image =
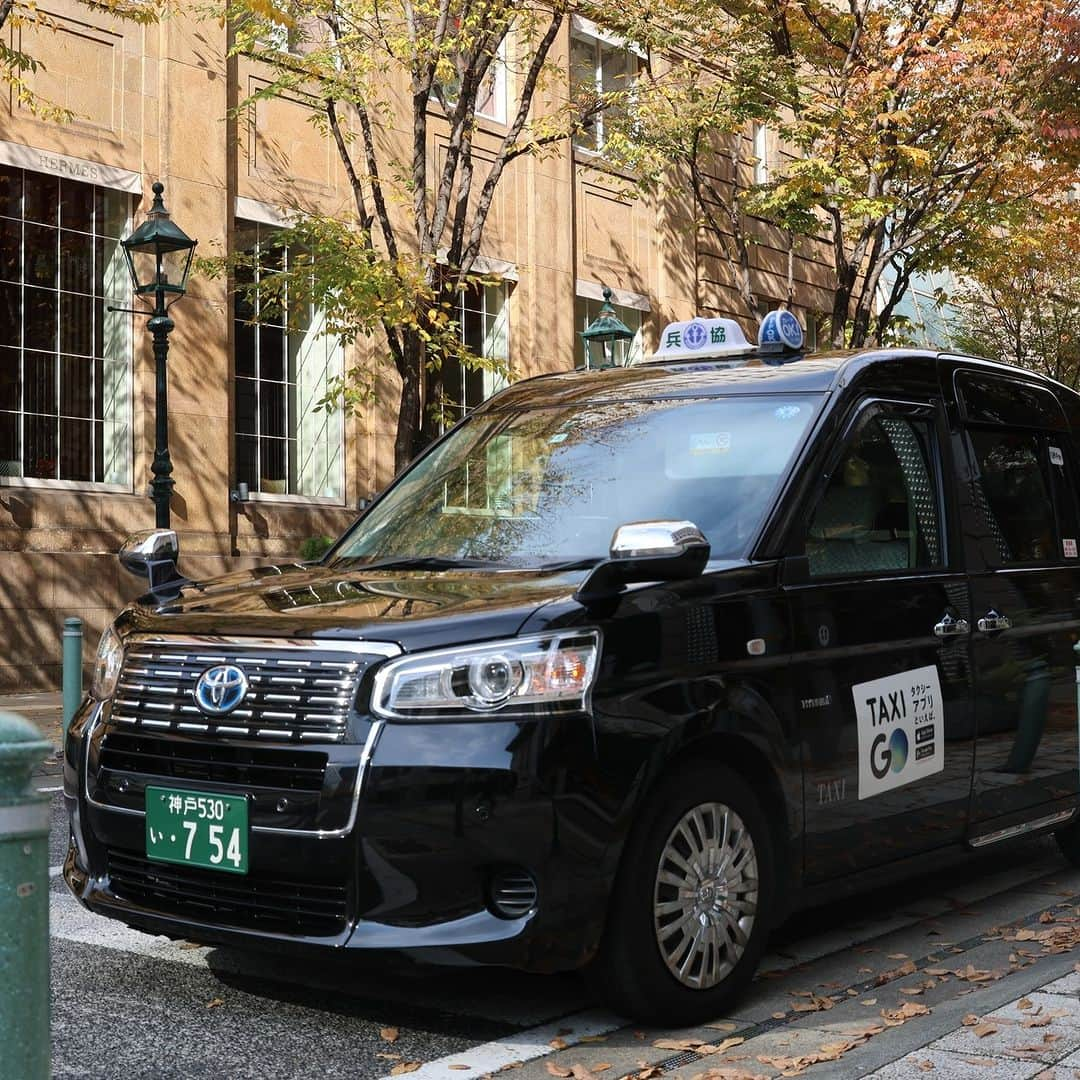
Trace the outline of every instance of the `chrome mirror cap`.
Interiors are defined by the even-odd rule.
[[[148,580],[151,593],[160,600],[174,595],[184,586],[191,582],[178,572],[179,543],[176,532],[171,530],[153,530],[137,533],[129,537],[121,547],[118,558],[121,564],[130,573]]]
[[[626,523],[615,530],[610,544],[610,559],[658,558],[676,557],[695,547],[708,546],[706,538],[696,524],[690,521],[658,520]]]
[[[119,551],[119,559],[124,568],[140,576],[146,576],[148,564],[169,561],[176,563],[179,557],[179,546],[177,534],[172,530],[148,530],[133,534],[126,539]]]

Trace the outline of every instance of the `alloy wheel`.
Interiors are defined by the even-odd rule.
[[[728,976],[746,950],[754,924],[758,903],[758,870],[754,842],[744,822],[736,812],[722,803],[710,802],[692,808],[675,824],[660,855],[656,875],[653,910],[656,940],[667,968],[682,985],[701,990],[716,986]]]

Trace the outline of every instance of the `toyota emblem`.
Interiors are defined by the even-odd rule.
[[[243,700],[249,688],[248,678],[242,669],[232,664],[223,664],[208,669],[199,676],[194,692],[194,699],[201,711],[208,715],[217,716],[226,714],[238,707]]]

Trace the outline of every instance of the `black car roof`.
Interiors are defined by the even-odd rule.
[[[477,408],[476,412],[624,401],[637,398],[653,399],[767,393],[825,392],[854,377],[888,368],[889,383],[902,389],[904,360],[924,362],[910,367],[925,370],[925,362],[948,358],[1014,375],[1020,375],[1057,389],[1066,389],[1057,383],[1038,374],[1003,363],[959,354],[916,349],[891,349],[847,350],[781,358],[753,355],[738,366],[731,366],[731,360],[651,361],[627,368],[571,371],[542,375],[516,382]]]

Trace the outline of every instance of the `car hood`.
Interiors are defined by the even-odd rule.
[[[268,637],[314,637],[325,640],[358,638],[398,643],[405,651],[514,635],[539,608],[556,600],[569,601],[584,572],[497,571],[476,569],[445,571],[387,570],[375,571],[294,564],[256,568],[185,586],[177,597],[161,602],[146,595],[126,610],[120,621],[121,632]]]

